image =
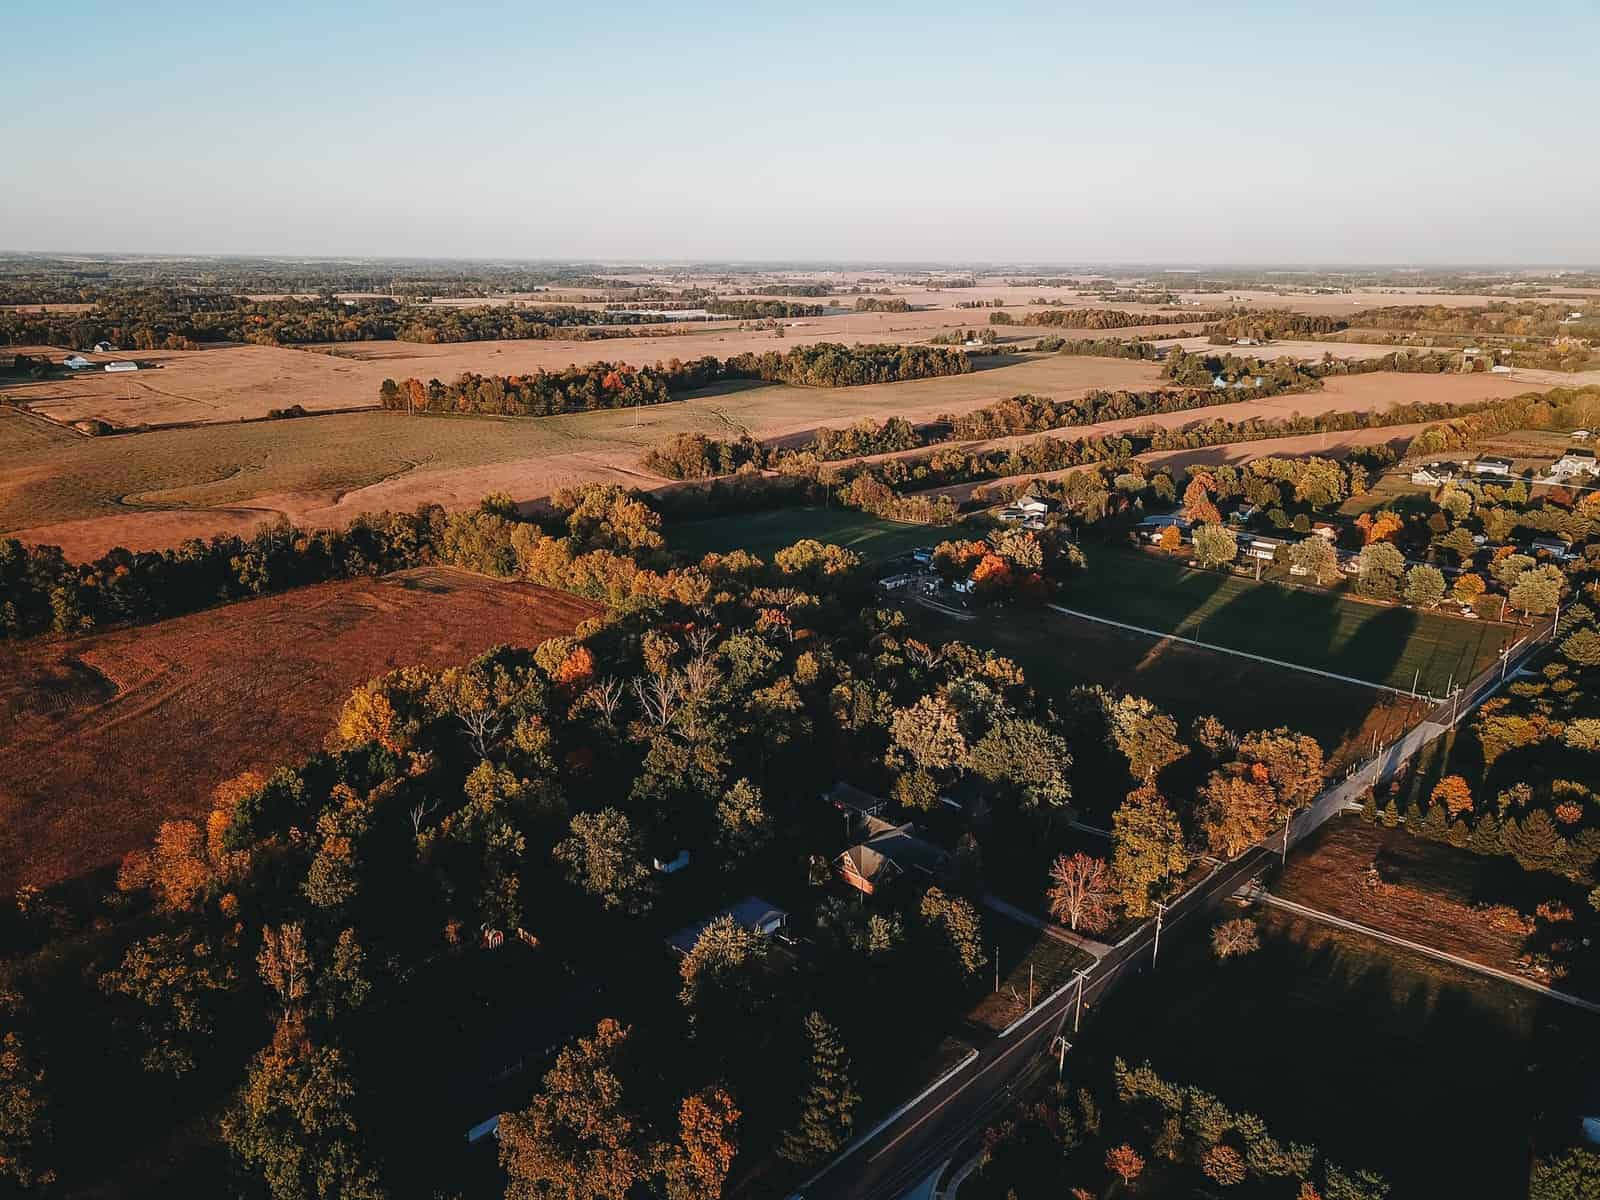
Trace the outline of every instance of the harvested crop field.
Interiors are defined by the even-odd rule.
[[[147,841],[162,820],[201,813],[214,786],[246,769],[276,766],[316,750],[349,690],[370,678],[403,665],[460,663],[497,643],[531,644],[569,632],[598,606],[567,594],[444,568],[425,568],[384,577],[318,585],[149,625],[73,639],[0,647],[0,754],[7,766],[0,783],[0,888],[8,893],[22,882],[49,883],[99,868]]]
[[[134,360],[149,365],[136,372],[110,374],[90,368],[65,378],[6,383],[7,396],[54,420],[65,423],[94,418],[121,428],[263,419],[270,410],[298,405],[311,412],[374,406],[385,371],[374,365],[278,347],[239,345],[188,351],[149,351],[85,355],[95,362]],[[56,348],[44,348],[55,358],[70,352]]]
[[[1551,928],[1530,921],[1538,904],[1557,898],[1571,908],[1577,919],[1559,927],[1562,938],[1593,937],[1594,922],[1582,888],[1551,874],[1525,872],[1510,858],[1485,856],[1350,815],[1332,820],[1295,851],[1271,891],[1284,898],[1386,933],[1567,990],[1595,992],[1595,979],[1558,980],[1520,960],[1550,950]]]
[[[665,481],[640,473],[637,463],[646,448],[677,432],[746,430],[761,438],[803,433],[820,425],[898,414],[917,421],[966,410],[1027,390],[1067,397],[1097,386],[1136,387],[1153,383],[1158,369],[1151,363],[1047,355],[1013,360],[962,376],[853,388],[725,387],[666,405],[538,418],[418,417],[375,411],[277,421],[166,430],[122,437],[68,440],[15,449],[7,464],[19,482],[0,496],[0,529],[30,541],[60,544],[71,557],[92,557],[118,544],[137,549],[170,545],[184,537],[235,531],[280,514],[311,524],[342,523],[358,513],[435,502],[457,507],[474,504],[486,493],[503,490],[521,502],[543,497],[559,487],[595,480],[651,488]]]

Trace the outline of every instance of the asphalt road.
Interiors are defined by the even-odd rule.
[[[1072,985],[1054,999],[1041,1005],[1006,1036],[983,1048],[975,1062],[793,1194],[808,1200],[893,1200],[935,1168],[1011,1099],[1020,1083],[1056,1063],[1052,1041],[1063,1032],[1070,1043],[1079,989]],[[1162,925],[1163,937],[1196,915],[1205,913],[1266,867],[1272,855],[1259,847],[1221,868],[1167,909]],[[1083,984],[1084,1019],[1123,979],[1151,968],[1155,938],[1154,925],[1148,922],[1094,966]]]

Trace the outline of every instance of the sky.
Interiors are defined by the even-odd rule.
[[[1594,153],[1600,98],[1600,3],[1572,0],[1520,6],[1423,0],[1383,3],[1006,3],[588,3],[449,6],[394,4],[106,5],[18,4],[4,20],[10,47],[0,79],[0,250],[634,260],[1115,263],[1600,264],[1600,156]]]

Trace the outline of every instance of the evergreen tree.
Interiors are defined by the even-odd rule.
[[[836,1030],[819,1012],[811,1012],[804,1024],[812,1047],[811,1080],[803,1098],[798,1124],[784,1135],[778,1152],[783,1158],[801,1165],[815,1165],[846,1145],[853,1126],[854,1112],[860,1098],[849,1075],[849,1061]]]

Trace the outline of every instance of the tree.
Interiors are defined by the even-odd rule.
[[[1206,1150],[1201,1157],[1201,1169],[1205,1175],[1221,1186],[1230,1187],[1243,1182],[1247,1174],[1243,1156],[1232,1147],[1224,1143],[1219,1143]]]
[[[1106,1168],[1118,1177],[1125,1186],[1129,1186],[1142,1174],[1145,1164],[1144,1160],[1131,1145],[1125,1143],[1108,1151],[1105,1161]]]
[[[1216,479],[1208,472],[1200,471],[1193,474],[1184,491],[1184,515],[1193,524],[1220,525],[1222,517],[1211,497],[1216,490]]]
[[[1561,656],[1576,667],[1585,668],[1593,668],[1600,667],[1600,634],[1590,627],[1580,627],[1568,636],[1560,643],[1559,650]]]
[[[309,1200],[328,1197],[377,1200],[386,1195],[374,1166],[365,1159],[360,1131],[350,1108],[356,1089],[341,1051],[315,1045],[308,1039],[298,1015],[281,1018],[270,1045],[252,1059],[242,1091],[221,1122],[221,1137],[245,1167],[259,1176],[273,1200]]]
[[[805,1020],[805,1030],[811,1045],[810,1080],[802,1097],[797,1124],[782,1137],[778,1152],[786,1160],[804,1166],[820,1163],[846,1145],[853,1127],[854,1113],[860,1098],[850,1077],[850,1064],[836,1030],[819,1012],[811,1012]]]
[[[682,983],[680,999],[689,1012],[691,1026],[697,1035],[712,1032],[727,1037],[760,1022],[771,996],[765,968],[770,945],[767,934],[747,928],[730,915],[723,915],[706,926],[680,964]]]
[[[294,1009],[303,1002],[309,991],[311,979],[311,961],[301,925],[297,923],[286,923],[278,928],[268,927],[263,930],[263,943],[256,960],[262,980],[275,992],[286,1009]]]
[[[1407,602],[1418,607],[1432,608],[1442,601],[1446,590],[1444,576],[1437,568],[1425,565],[1418,565],[1410,569],[1406,574],[1404,595]]]
[[[1129,695],[1121,698],[1107,713],[1111,736],[1117,747],[1127,758],[1131,777],[1140,782],[1149,781],[1167,766],[1181,758],[1185,748],[1178,738],[1175,720],[1146,699]]]
[[[625,1102],[621,1070],[631,1030],[608,1018],[596,1025],[594,1035],[563,1048],[544,1078],[544,1086],[523,1111],[500,1116],[500,1165],[508,1177],[506,1200],[540,1200],[557,1195],[573,1200],[625,1200],[635,1185],[646,1179],[657,1151],[645,1126]]]
[[[1533,1166],[1530,1183],[1529,1200],[1587,1200],[1600,1195],[1600,1153],[1586,1148],[1573,1148],[1553,1157],[1538,1159]]]
[[[1146,785],[1131,793],[1113,815],[1113,867],[1125,910],[1133,917],[1147,916],[1152,909],[1152,899],[1163,891],[1168,883],[1188,870],[1189,857],[1184,845],[1182,828],[1165,801],[1153,787]]]
[[[1276,825],[1277,807],[1273,791],[1264,781],[1251,777],[1250,772],[1214,771],[1200,792],[1201,808],[1200,822],[1210,848],[1217,854],[1232,859],[1261,840]]]
[[[738,1147],[733,1137],[741,1115],[731,1096],[722,1087],[710,1087],[683,1099],[679,1111],[679,1140],[663,1167],[665,1189],[668,1200],[718,1200]]]
[[[946,697],[929,695],[921,698],[909,708],[896,710],[891,722],[891,732],[895,746],[912,764],[929,771],[954,767],[965,759],[967,752],[966,742],[961,733],[958,715]]]
[[[1431,791],[1430,802],[1436,805],[1443,805],[1451,817],[1458,817],[1473,810],[1473,801],[1471,788],[1463,777],[1453,774],[1442,777]]]
[[[1219,524],[1202,524],[1194,527],[1191,536],[1196,559],[1201,565],[1213,567],[1232,563],[1237,556],[1238,548],[1237,538],[1233,531]]]
[[[920,904],[919,913],[924,923],[941,936],[946,961],[952,963],[958,977],[971,980],[988,961],[983,949],[982,922],[975,907],[965,898],[948,895],[937,887],[927,889]]]
[[[1212,941],[1213,950],[1217,958],[1222,959],[1249,954],[1260,948],[1259,932],[1254,922],[1247,918],[1238,918],[1219,923],[1213,930]]]
[[[1182,537],[1177,525],[1168,525],[1162,531],[1158,538],[1157,544],[1162,550],[1170,553],[1178,551],[1182,544]]]
[[[137,1003],[135,1020],[147,1044],[142,1060],[145,1071],[181,1076],[195,1066],[195,1050],[211,1036],[221,996],[231,991],[236,979],[235,968],[208,941],[180,933],[156,933],[129,946],[119,967],[104,973],[99,980],[101,988],[109,994],[125,996]]]
[[[1065,923],[1075,932],[1081,924],[1088,932],[1099,932],[1111,925],[1116,897],[1115,883],[1104,860],[1079,852],[1070,857],[1063,855],[1057,857],[1050,870],[1051,886],[1047,892],[1048,910],[1054,918]]]
[[[759,852],[769,843],[773,834],[773,821],[765,807],[762,791],[747,779],[740,779],[723,796],[716,807],[717,843],[729,856],[728,866],[732,866],[734,861]]]
[[[51,1140],[51,1128],[44,1089],[45,1075],[35,1062],[22,1037],[14,1032],[7,1032],[0,1041],[0,1179],[22,1190],[47,1187],[55,1180],[55,1171],[42,1164]]]
[[[1559,568],[1547,564],[1525,571],[1517,576],[1508,591],[1509,604],[1514,609],[1531,616],[1552,612],[1559,602],[1565,578]]]
[[[1337,552],[1324,537],[1308,537],[1292,545],[1289,550],[1289,557],[1292,566],[1308,575],[1315,583],[1324,586],[1336,580],[1340,574]]]
[[[1463,604],[1470,605],[1485,593],[1486,586],[1482,578],[1475,573],[1467,572],[1457,577],[1452,588],[1452,594],[1454,599]]]
[[[562,864],[570,881],[598,899],[607,910],[616,910],[631,915],[640,915],[648,911],[653,901],[655,886],[653,878],[642,860],[642,844],[626,815],[614,808],[606,808],[597,813],[575,815],[570,824],[572,836],[557,844],[553,852],[556,861]]]
[[[993,782],[1006,784],[1015,789],[1023,803],[1031,807],[1060,808],[1070,802],[1071,792],[1067,779],[1073,760],[1066,741],[1037,722],[1025,718],[1005,717],[995,722],[971,748],[968,764],[973,772]]]
[[[1322,789],[1324,762],[1321,746],[1314,738],[1280,727],[1274,730],[1253,732],[1241,739],[1238,749],[1238,763],[1248,768],[1252,778],[1260,778],[1264,770],[1264,779],[1271,787],[1281,810],[1302,807],[1312,802]]]
[[[1378,541],[1369,543],[1361,552],[1358,559],[1358,587],[1362,593],[1375,599],[1392,600],[1396,595],[1405,565],[1401,552],[1391,543]]]

